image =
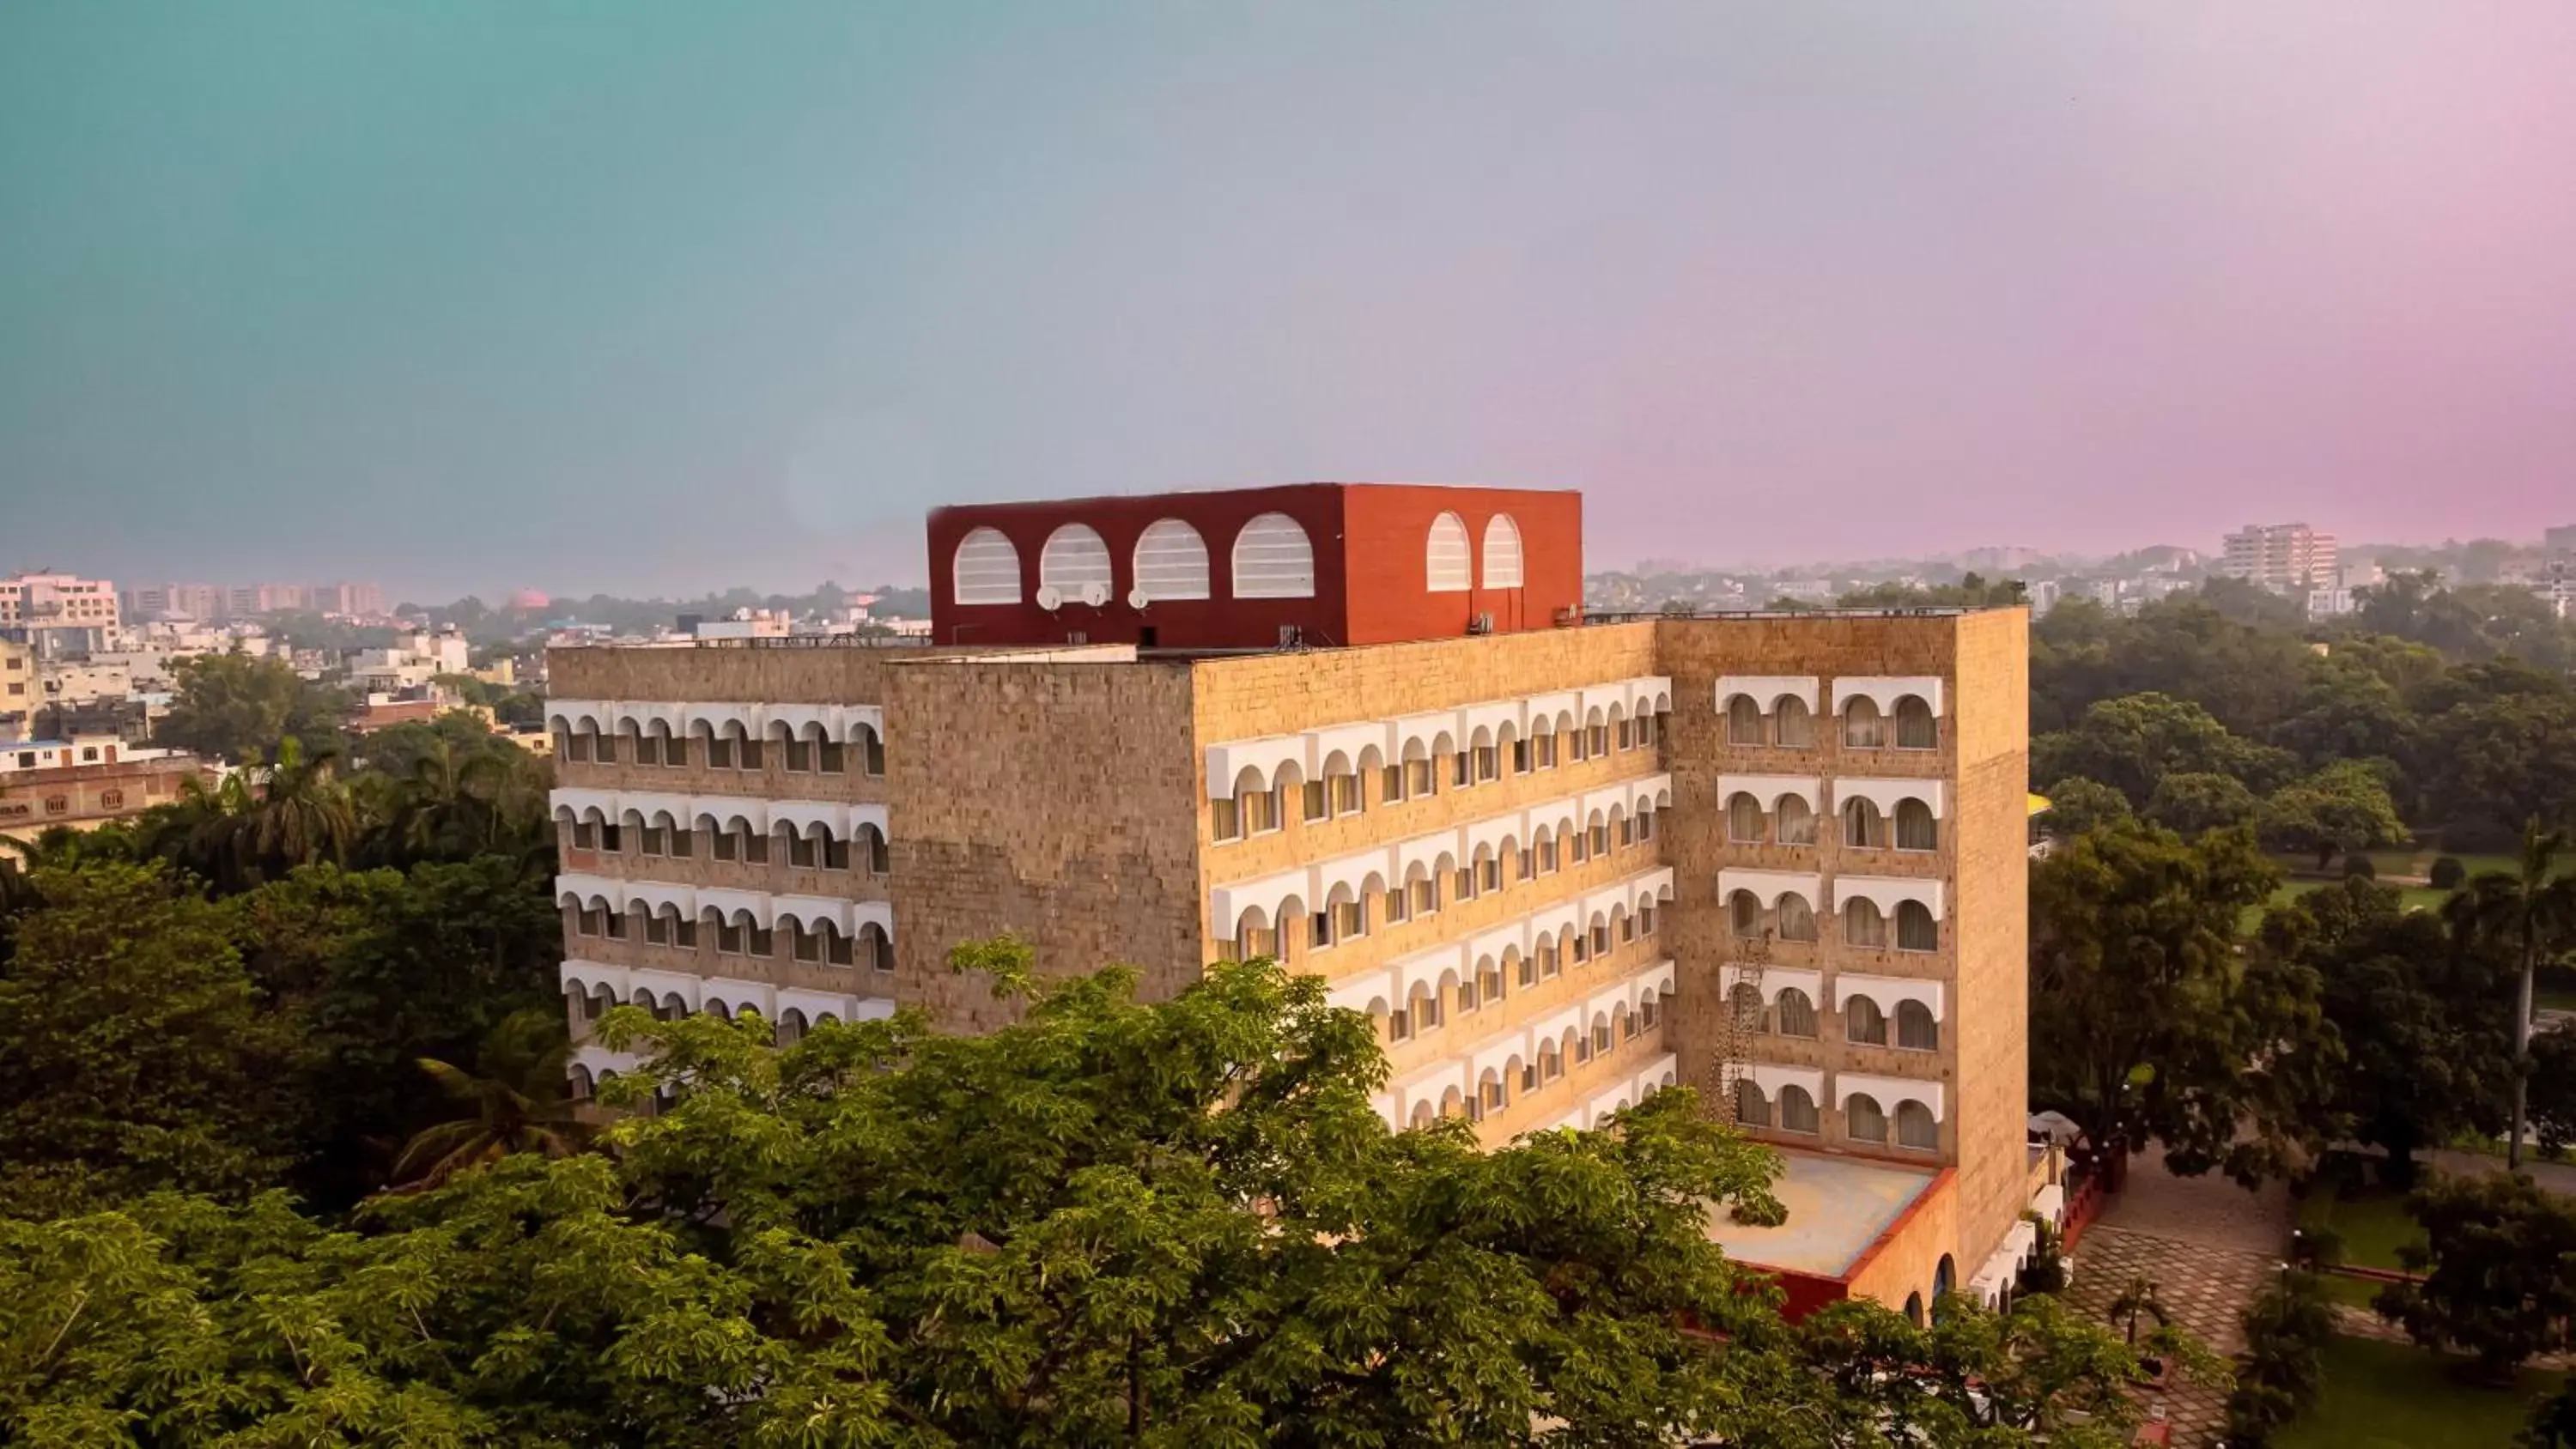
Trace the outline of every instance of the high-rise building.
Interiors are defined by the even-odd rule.
[[[2544,531],[2543,545],[2545,552],[2576,554],[2576,523],[2548,528]]]
[[[2221,572],[2278,591],[2303,593],[2310,588],[2331,582],[2337,573],[2337,543],[2333,534],[2317,532],[2305,523],[2250,526],[2226,536]]]
[[[120,622],[119,594],[112,582],[52,573],[24,573],[0,579],[0,635],[29,645],[45,658],[81,655],[103,647]]]
[[[307,603],[311,609],[325,614],[369,618],[385,615],[384,594],[379,584],[344,582],[311,585],[306,591]]]
[[[2033,1239],[2022,1213],[2059,1210],[2049,1157],[2026,1147],[2027,619],[2022,609],[1585,621],[1578,616],[1580,499],[1566,493],[1338,486],[940,510],[930,521],[935,647],[818,647],[799,639],[559,648],[550,655],[567,1003],[577,1041],[576,1090],[636,1064],[589,1037],[608,1005],[764,1014],[783,1035],[915,1004],[952,1029],[990,1029],[1012,1009],[946,968],[949,947],[1009,929],[1033,945],[1042,974],[1133,964],[1151,996],[1175,994],[1217,960],[1275,956],[1375,1022],[1393,1073],[1375,1105],[1393,1127],[1464,1115],[1488,1143],[1551,1127],[1589,1127],[1657,1090],[1684,1083],[1785,1156],[1786,1227],[1709,1223],[1732,1255],[1780,1275],[1797,1310],[1858,1294],[1917,1312],[1947,1289],[1997,1298]]]

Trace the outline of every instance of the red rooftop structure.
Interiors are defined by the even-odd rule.
[[[965,646],[1124,643],[1164,649],[1235,649],[1354,645],[1558,627],[1578,621],[1581,604],[1581,495],[1575,491],[1364,483],[1310,483],[1263,488],[948,507],[928,515],[934,643]]]

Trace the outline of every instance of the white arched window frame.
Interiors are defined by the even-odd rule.
[[[1176,518],[1164,518],[1151,523],[1138,538],[1133,555],[1134,588],[1149,602],[1210,599],[1211,595],[1210,557],[1203,538],[1191,524]]]
[[[1105,592],[1114,584],[1112,558],[1106,544],[1096,531],[1082,523],[1067,523],[1053,530],[1041,548],[1040,586],[1056,588],[1068,601],[1081,601],[1086,589],[1096,585]]]
[[[952,560],[952,590],[955,602],[961,605],[1017,604],[1022,600],[1020,562],[1016,547],[1003,533],[986,526],[971,530],[959,543]]]
[[[1468,591],[1473,585],[1473,562],[1467,526],[1455,512],[1442,512],[1431,521],[1426,538],[1426,587],[1431,593]]]
[[[1301,525],[1284,513],[1264,513],[1248,521],[1237,534],[1232,551],[1232,596],[1239,599],[1314,597],[1316,589],[1315,565],[1311,541]]]
[[[1522,537],[1515,520],[1508,513],[1498,513],[1489,520],[1485,528],[1482,544],[1481,573],[1484,587],[1491,589],[1519,588],[1523,586],[1524,575]]]

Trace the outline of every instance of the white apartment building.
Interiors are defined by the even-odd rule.
[[[2301,592],[2336,575],[2338,562],[2336,537],[2301,522],[2273,525],[2252,525],[2226,535],[2221,572],[2280,592]]]

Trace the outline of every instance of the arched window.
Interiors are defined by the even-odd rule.
[[[1315,566],[1311,543],[1304,529],[1293,519],[1282,513],[1264,513],[1247,522],[1239,532],[1232,548],[1232,597],[1239,598],[1313,598],[1316,589]]]
[[[1812,999],[1801,989],[1792,987],[1783,989],[1776,1000],[1775,1017],[1777,1031],[1781,1035],[1814,1039],[1819,1035],[1818,1018]]]
[[[1758,799],[1749,793],[1739,792],[1730,797],[1727,804],[1728,840],[1737,843],[1760,843],[1764,836],[1764,813]]]
[[[1763,932],[1762,908],[1757,897],[1749,891],[1738,890],[1729,897],[1730,917],[1734,934],[1738,937],[1747,939],[1758,938]]]
[[[1872,1096],[1856,1093],[1847,1099],[1845,1106],[1845,1136],[1851,1140],[1884,1145],[1887,1139],[1888,1123],[1882,1107]]]
[[[1816,819],[1814,811],[1802,795],[1782,795],[1776,806],[1778,844],[1813,845],[1816,840]]]
[[[1086,589],[1095,585],[1104,592],[1113,585],[1112,556],[1098,532],[1081,523],[1068,523],[1052,531],[1042,548],[1040,564],[1040,585],[1058,590],[1067,601],[1082,601]]]
[[[1924,1328],[1926,1324],[1922,1295],[1918,1292],[1908,1294],[1903,1310],[1905,1318],[1916,1328]]]
[[[1938,748],[1939,739],[1937,720],[1926,701],[1914,695],[1907,695],[1897,701],[1895,709],[1895,745],[1899,749],[1930,750]]]
[[[1895,814],[1895,847],[1902,851],[1929,852],[1938,849],[1938,828],[1936,819],[1927,803],[1917,798],[1908,797],[1899,801]]]
[[[1812,908],[1803,896],[1793,892],[1785,892],[1775,904],[1775,934],[1782,941],[1815,942],[1819,936]]]
[[[1885,817],[1874,802],[1864,797],[1854,797],[1842,806],[1842,843],[1846,848],[1885,849],[1887,844]]]
[[[958,545],[952,562],[952,583],[955,602],[961,605],[1017,604],[1022,600],[1020,562],[1014,543],[995,528],[980,527],[970,531]]]
[[[1729,700],[1726,709],[1728,743],[1732,745],[1752,746],[1765,744],[1764,721],[1758,703],[1750,696],[1736,695]]]
[[[1844,746],[1854,748],[1880,748],[1886,744],[1885,719],[1875,702],[1864,696],[1855,698],[1847,704],[1844,714]]]
[[[1905,951],[1930,952],[1939,950],[1938,926],[1928,907],[1918,901],[1900,902],[1897,912],[1897,948]]]
[[[1432,522],[1427,533],[1426,550],[1427,589],[1431,592],[1461,592],[1472,588],[1473,574],[1468,531],[1462,519],[1453,512],[1442,512]]]
[[[801,1040],[807,1028],[807,1020],[800,1008],[788,1007],[781,1011],[775,1026],[774,1038],[777,1045],[783,1047],[795,1045]]]
[[[1883,1046],[1887,1044],[1887,1021],[1883,1012],[1871,998],[1861,995],[1847,997],[1845,1004],[1845,1038],[1849,1042]]]
[[[588,1101],[594,1096],[594,1080],[590,1069],[580,1064],[573,1064],[567,1073],[571,1098],[575,1101]]]
[[[1770,1107],[1757,1084],[1749,1079],[1738,1080],[1735,1091],[1735,1111],[1737,1120],[1740,1124],[1751,1127],[1769,1127],[1771,1123]]]
[[[1490,589],[1517,588],[1523,585],[1522,539],[1516,523],[1510,515],[1498,513],[1491,518],[1485,528],[1482,546],[1482,572],[1483,586]]]
[[[1803,699],[1795,696],[1785,696],[1776,703],[1774,712],[1777,743],[1785,747],[1798,748],[1813,748],[1815,744],[1815,721],[1813,712]]]
[[[1729,999],[1736,1026],[1747,1031],[1759,1030],[1762,1014],[1762,998],[1759,988],[1749,983],[1741,983],[1733,988]]]
[[[1887,944],[1886,918],[1876,903],[1866,898],[1855,898],[1845,903],[1843,911],[1843,934],[1847,945],[1883,949]]]
[[[1928,1051],[1937,1050],[1939,1045],[1938,1023],[1930,1008],[1921,1002],[1909,1000],[1899,1004],[1896,1014],[1897,1038],[1896,1045],[1902,1049]]]
[[[1945,1254],[1937,1261],[1933,1284],[1933,1310],[1937,1320],[1945,1311],[1943,1300],[1955,1291],[1955,1264],[1952,1255]]]
[[[1895,1115],[1898,1143],[1902,1147],[1919,1150],[1937,1150],[1939,1146],[1938,1124],[1928,1107],[1917,1101],[1908,1100],[1899,1104]]]
[[[1779,1127],[1782,1131],[1813,1135],[1821,1131],[1818,1109],[1813,1097],[1803,1087],[1790,1085],[1783,1087],[1779,1095]]]
[[[1139,537],[1134,550],[1133,570],[1134,586],[1151,602],[1174,600],[1203,600],[1211,597],[1209,555],[1204,540],[1195,528],[1180,519],[1165,518],[1150,524]]]

